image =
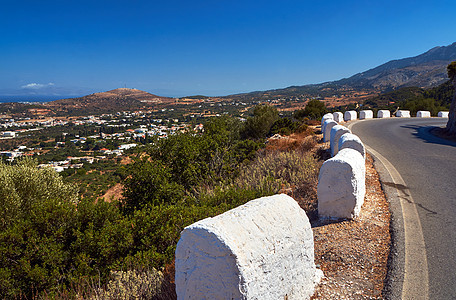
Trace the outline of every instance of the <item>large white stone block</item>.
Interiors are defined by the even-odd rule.
[[[344,126],[340,125],[336,125],[332,127],[330,134],[330,144],[331,156],[335,156],[338,152],[338,148],[339,140],[342,135],[346,133],[352,133],[349,129]]]
[[[309,299],[322,275],[321,271],[316,268],[314,261],[314,250],[313,233],[307,216],[294,199],[286,195],[282,194],[257,199],[213,218],[208,218],[197,222],[185,228],[178,243],[176,251],[176,271],[175,280],[178,299]]]
[[[428,111],[418,111],[416,117],[419,118],[426,118],[431,117],[431,113]]]
[[[353,149],[345,148],[338,152],[336,156],[326,161],[322,166],[320,170],[317,190],[318,200],[318,209],[320,217],[339,218],[347,218],[351,219],[355,218],[359,215],[365,196],[365,160],[359,152]]]
[[[339,125],[333,120],[326,120],[323,126],[323,138],[324,142],[329,142],[330,140],[330,136],[331,130],[334,126]]]
[[[406,118],[410,118],[411,117],[410,112],[409,110],[398,110],[396,113],[396,117]]]
[[[344,114],[344,121],[349,121],[356,120],[357,118],[357,112],[355,111],[346,111]]]
[[[449,116],[449,112],[447,111],[441,111],[438,113],[438,117],[443,118],[448,118]]]
[[[377,118],[390,118],[391,113],[390,112],[389,110],[379,110],[377,114]]]
[[[322,128],[324,123],[327,120],[333,120],[333,115],[332,113],[328,113],[326,114],[322,117],[321,124]],[[322,131],[323,133],[323,130]]]
[[[363,143],[359,137],[358,136],[351,133],[346,133],[341,136],[339,140],[338,146],[339,152],[343,149],[348,148],[353,149],[359,152],[363,157],[365,160],[365,147]]]
[[[360,111],[360,117],[358,117],[362,120],[363,119],[372,119],[373,117],[373,111],[371,110],[364,110]]]
[[[339,123],[343,122],[343,116],[342,112],[334,112],[333,115],[334,122],[335,120],[338,124]]]

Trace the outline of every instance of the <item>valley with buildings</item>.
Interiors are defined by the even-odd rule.
[[[334,141],[329,142],[326,119],[369,111],[370,115],[400,116],[396,112],[407,111],[409,116],[425,110],[432,117],[449,110],[454,93],[452,81],[443,76],[450,61],[456,59],[456,44],[435,48],[415,57],[393,61],[346,79],[318,84],[214,97],[199,95],[176,98],[160,96],[136,89],[121,88],[80,97],[44,102],[12,102],[0,104],[0,174],[6,183],[0,190],[2,217],[0,224],[0,295],[6,298],[86,298],[115,299],[114,294],[127,291],[123,298],[173,299],[186,293],[180,280],[187,275],[181,268],[193,269],[192,260],[185,257],[185,247],[193,247],[193,237],[186,240],[179,251],[178,240],[197,226],[210,227],[220,219],[224,231],[216,234],[220,240],[232,230],[223,219],[228,215],[235,225],[254,202],[269,205],[266,201],[278,201],[272,207],[292,208],[290,214],[265,210],[251,220],[252,228],[240,231],[236,238],[249,240],[260,255],[259,264],[281,265],[280,256],[260,254],[266,249],[272,253],[281,242],[267,244],[277,231],[267,238],[256,221],[272,220],[279,227],[299,221],[309,237],[297,243],[308,245],[293,255],[306,257],[303,262],[312,274],[305,274],[284,263],[312,284],[322,279],[312,299],[333,299],[339,297],[367,299],[381,299],[387,293],[390,250],[394,243],[390,233],[391,212],[371,156],[366,154],[363,143],[345,127],[333,121],[331,125],[363,148],[354,151],[360,172],[355,179],[368,187],[362,192],[363,210],[340,216],[336,222],[323,218],[324,208],[317,190],[324,164],[333,154]],[[267,273],[257,268],[251,272],[261,280]],[[251,269],[251,263],[238,263],[241,268]],[[217,293],[220,289],[212,288],[208,293]],[[199,259],[213,250],[209,247]],[[275,279],[288,272],[280,272]]]

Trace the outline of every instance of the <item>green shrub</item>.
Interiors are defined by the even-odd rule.
[[[307,117],[311,119],[321,119],[321,118],[327,111],[325,104],[325,103],[319,100],[315,99],[309,101],[304,109],[295,111],[293,117],[299,120],[304,119],[302,118]]]
[[[33,211],[31,209],[43,201],[52,200],[58,203],[76,203],[78,199],[77,188],[73,185],[65,183],[60,175],[51,168],[38,169],[36,160],[28,159],[23,159],[18,161],[17,165],[9,165],[0,162],[0,198],[0,229],[3,229],[16,220],[28,215]]]
[[[248,117],[242,132],[243,138],[264,139],[270,131],[272,126],[277,119],[278,121],[278,112],[276,108],[272,106],[268,105],[257,105],[254,109],[253,113],[253,117]]]
[[[172,175],[167,167],[160,161],[151,162],[149,159],[142,159],[132,165],[131,176],[125,179],[123,195],[126,199],[123,203],[123,207],[126,212],[132,212],[136,209],[140,209],[147,204],[155,205],[166,204],[175,204],[180,201],[181,201],[184,195],[184,187],[172,181]]]

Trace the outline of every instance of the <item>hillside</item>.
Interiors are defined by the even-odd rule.
[[[73,115],[91,113],[107,113],[120,111],[146,109],[156,108],[161,105],[167,105],[176,101],[172,98],[163,97],[151,94],[137,89],[120,88],[111,91],[96,93],[82,97],[57,100],[44,104],[50,109],[59,114],[66,114]]]
[[[336,84],[349,85],[356,88],[372,88],[379,89],[383,91],[408,86],[415,86],[425,88],[436,86],[444,82],[448,79],[446,72],[446,67],[451,61],[456,60],[456,43],[445,47],[436,47],[418,56],[391,61],[365,72],[359,73],[349,78],[333,82]]]
[[[381,109],[388,109],[393,111],[397,109],[401,109],[410,110],[413,115],[419,110],[425,110],[430,111],[433,116],[437,115],[438,111],[445,110],[449,110],[454,91],[451,83],[448,79],[446,82],[436,87],[430,89],[426,89],[415,87],[406,87],[382,94],[367,100],[364,103],[364,108]]]
[[[336,95],[343,99],[354,100],[354,95],[360,92],[364,92],[372,95],[389,91],[404,87],[412,87],[429,88],[438,86],[448,80],[446,70],[446,66],[452,61],[456,60],[456,42],[448,46],[436,47],[424,53],[417,56],[390,61],[377,67],[341,80],[317,84],[298,86],[291,86],[286,88],[232,95],[228,97],[239,98],[246,101],[251,100],[256,100],[277,99],[283,97],[314,97],[327,98]]]

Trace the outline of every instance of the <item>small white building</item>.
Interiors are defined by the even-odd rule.
[[[9,137],[14,138],[16,135],[16,133],[12,131],[5,131],[1,133],[2,135],[2,137]]]
[[[129,144],[123,144],[119,146],[118,145],[118,150],[127,150],[133,148],[137,146],[137,144],[133,143]]]

